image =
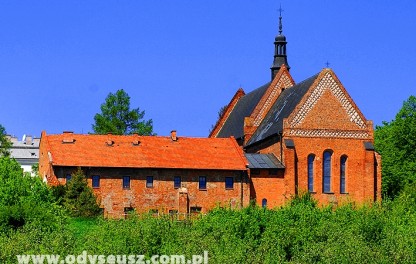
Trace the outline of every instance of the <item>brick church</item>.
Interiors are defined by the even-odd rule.
[[[373,123],[365,118],[336,75],[329,67],[300,82],[296,83],[290,74],[286,50],[287,41],[282,32],[282,16],[279,20],[279,33],[275,38],[274,60],[271,69],[271,80],[253,91],[246,93],[240,88],[235,94],[212,130],[210,137],[220,138],[234,136],[245,153],[257,153],[273,155],[283,164],[276,175],[263,174],[257,170],[250,170],[251,184],[251,199],[255,199],[259,205],[277,206],[282,204],[290,197],[301,192],[309,192],[322,204],[350,201],[363,202],[381,199],[381,158],[374,150],[374,138]]]
[[[282,33],[282,21],[279,17],[279,32],[274,41],[275,48],[270,81],[246,94],[241,88],[235,94],[214,127],[208,138],[178,137],[174,130],[169,137],[129,135],[124,136],[108,135],[85,135],[68,132],[51,136],[42,131],[40,146],[39,173],[49,185],[65,184],[71,180],[71,174],[79,167],[83,170],[98,199],[105,216],[110,217],[121,217],[130,211],[178,214],[206,212],[217,206],[236,208],[247,206],[252,199],[259,205],[271,208],[283,205],[296,194],[308,192],[321,204],[338,204],[350,201],[361,203],[381,200],[381,159],[374,149],[374,138],[373,123],[365,118],[334,72],[328,68],[296,84],[290,74],[286,51],[287,39]]]

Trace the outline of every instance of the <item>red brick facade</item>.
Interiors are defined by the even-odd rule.
[[[234,126],[239,125],[244,129],[244,135],[239,135],[232,131],[227,131],[225,127],[217,127],[217,136],[228,134],[234,135],[247,153],[271,153],[283,163],[285,169],[279,170],[279,177],[267,175],[267,171],[263,171],[260,175],[251,175],[251,196],[260,206],[266,198],[268,207],[282,206],[288,199],[301,192],[310,192],[315,199],[321,204],[337,204],[349,201],[360,203],[376,201],[381,199],[381,157],[373,150],[374,137],[373,124],[364,117],[335,74],[331,69],[324,69],[317,75],[303,82],[275,93],[270,92],[276,83],[283,83],[279,78],[290,76],[286,68],[282,67],[257,104],[253,112],[248,114],[244,121],[238,124],[232,120],[225,118],[217,123],[224,124],[232,121]],[[329,159],[324,163],[324,155],[326,151],[331,154]],[[310,155],[314,157],[313,161],[308,166],[308,159]],[[265,109],[268,113],[260,113],[259,109]],[[267,106],[263,106],[264,102],[269,102]],[[280,132],[278,125],[279,121],[281,125]],[[255,122],[258,117],[262,119]]]
[[[53,185],[66,183],[68,175],[75,171],[77,167],[81,167],[85,174],[98,199],[100,205],[106,217],[121,217],[128,211],[134,209],[139,212],[175,213],[184,214],[195,212],[206,212],[216,206],[238,208],[249,205],[249,181],[247,171],[247,161],[234,138],[222,139],[197,138],[171,137],[142,136],[86,135],[80,135],[68,133],[57,135],[47,135],[44,131],[41,138],[39,171],[44,180]]]

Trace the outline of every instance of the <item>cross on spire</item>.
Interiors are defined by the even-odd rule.
[[[281,4],[278,10],[279,12],[279,33],[281,36],[282,32],[282,12],[284,11],[281,6]]]
[[[327,69],[328,68],[329,68],[330,63],[328,61],[325,63]]]

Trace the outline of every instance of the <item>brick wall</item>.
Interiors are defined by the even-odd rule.
[[[133,208],[140,212],[158,211],[158,213],[169,213],[172,209],[186,214],[193,207],[200,207],[202,214],[217,206],[237,208],[248,205],[250,192],[248,180],[244,173],[239,171],[187,170],[157,169],[137,169],[115,168],[90,168],[84,170],[87,176],[89,185],[92,186],[92,175],[100,175],[100,188],[94,188],[94,192],[98,197],[101,206],[104,210],[104,215],[108,217],[122,217],[124,213],[124,208]],[[76,168],[58,167],[54,169],[59,181],[63,184],[66,182],[65,175],[73,172]],[[206,176],[207,182],[206,190],[199,190],[199,176]],[[225,189],[225,177],[233,177],[235,186],[231,189]],[[130,176],[131,181],[129,189],[123,189],[123,176]],[[180,176],[182,181],[182,188],[174,188],[174,176]],[[153,188],[146,187],[146,176],[153,176]],[[240,182],[243,175],[243,183]]]

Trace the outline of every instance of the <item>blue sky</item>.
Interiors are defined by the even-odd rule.
[[[207,136],[210,126],[216,122],[218,110],[229,101],[239,87],[249,92],[269,81],[273,54],[273,40],[278,31],[278,10],[281,3],[283,10],[283,33],[287,36],[288,61],[295,81],[299,82],[322,70],[328,62],[367,119],[373,120],[376,125],[392,120],[404,101],[411,95],[416,95],[416,0],[390,1],[318,1],[314,0],[280,1],[263,0],[153,1],[126,0],[122,1],[2,1],[0,3],[0,122],[10,134],[20,137],[24,134],[39,136],[43,129],[52,134],[68,130],[78,133],[92,132],[93,116],[100,111],[100,106],[110,92],[123,88],[131,97],[131,105],[146,111],[145,119],[153,119],[155,132],[159,135],[167,135],[175,128],[180,136]]]

